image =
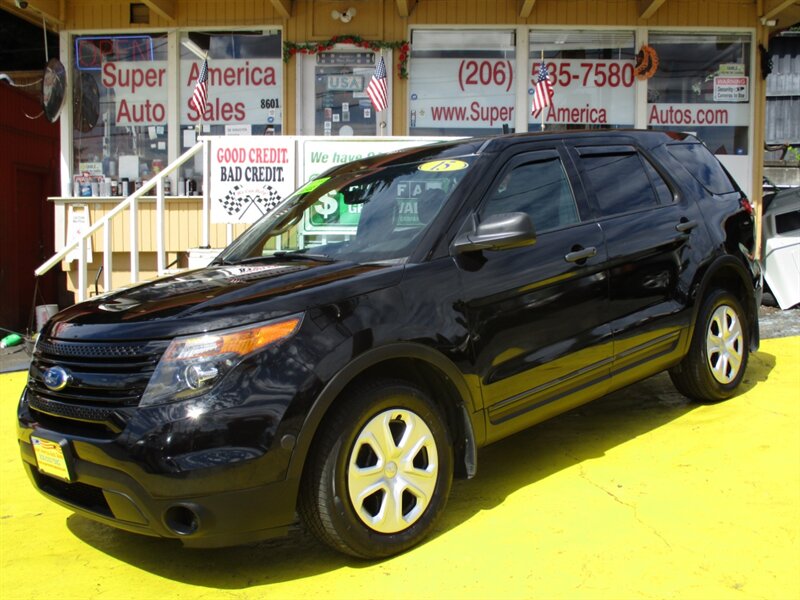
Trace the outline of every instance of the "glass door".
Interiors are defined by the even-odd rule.
[[[301,56],[302,82],[298,96],[298,134],[324,136],[365,136],[390,135],[388,117],[390,110],[377,114],[366,92],[367,87],[373,75],[379,55],[367,49],[345,46],[316,54]],[[384,59],[390,65],[390,59],[387,55]]]

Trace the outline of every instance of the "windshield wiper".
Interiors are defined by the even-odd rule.
[[[304,260],[304,259],[327,263],[334,262],[335,259],[323,254],[319,254],[285,251],[277,251],[272,254],[273,257],[284,259],[299,259]]]
[[[253,257],[248,257],[237,260],[225,259],[216,259],[209,264],[209,266],[230,266],[261,261],[270,259],[272,256],[251,256]]]
[[[223,259],[218,259],[212,262],[209,266],[230,266],[264,261],[268,261],[274,258],[286,260],[291,260],[295,259],[302,260],[310,260],[327,263],[334,262],[336,260],[323,254],[319,254],[285,251],[279,251],[269,255],[252,256],[237,260]]]

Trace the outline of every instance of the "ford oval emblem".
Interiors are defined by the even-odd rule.
[[[55,366],[47,369],[44,373],[44,383],[47,388],[53,391],[59,391],[65,388],[72,379],[71,374],[63,368],[59,366]]]

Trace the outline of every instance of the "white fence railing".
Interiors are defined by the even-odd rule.
[[[113,271],[112,256],[111,221],[125,210],[130,210],[130,282],[135,283],[139,281],[138,212],[139,199],[155,188],[156,208],[155,216],[156,252],[157,270],[159,275],[166,271],[165,214],[164,180],[200,151],[204,152],[203,162],[205,166],[209,155],[208,148],[209,140],[201,140],[147,182],[139,189],[122,201],[93,225],[74,239],[68,241],[63,248],[35,270],[35,275],[40,276],[48,272],[76,248],[78,249],[78,279],[76,291],[77,302],[85,300],[88,286],[87,241],[98,230],[103,229],[103,286],[106,291],[112,290],[112,275]],[[210,229],[209,212],[210,202],[209,187],[207,178],[208,168],[204,168],[203,181],[202,246],[209,246]]]

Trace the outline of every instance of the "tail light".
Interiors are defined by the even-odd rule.
[[[740,204],[743,210],[744,210],[750,215],[754,214],[753,213],[753,207],[748,198],[744,196],[742,196],[740,200]]]

